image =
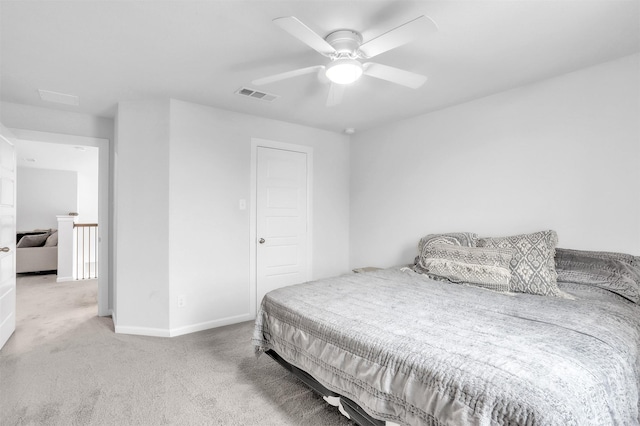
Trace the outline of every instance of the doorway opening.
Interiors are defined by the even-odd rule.
[[[56,229],[60,223],[59,236],[63,237],[62,228],[64,219],[71,219],[66,223],[70,228],[74,246],[79,245],[83,230],[75,224],[91,225],[93,232],[84,249],[72,251],[72,254],[59,252],[61,256],[75,257],[72,261],[74,270],[57,271],[56,283],[80,279],[71,283],[84,282],[85,289],[93,285],[98,308],[93,307],[94,315],[104,316],[113,315],[112,295],[109,275],[109,225],[110,221],[109,208],[109,140],[104,139],[16,129],[10,129],[16,137],[16,153],[18,174],[17,185],[17,231],[38,226],[40,221],[49,220],[51,216],[57,216]],[[61,204],[51,208],[45,216],[33,217],[29,211],[29,195],[27,195],[27,209],[22,209],[21,191],[24,187],[26,177],[26,183],[37,181],[34,177],[44,174],[59,185],[68,180],[67,186],[74,186],[72,182],[75,175],[75,195],[73,190],[55,192],[70,201],[75,196],[75,209],[65,207]],[[50,230],[55,227],[46,225],[42,229]],[[20,306],[17,305],[17,315],[20,316]],[[57,200],[49,200],[53,205]]]

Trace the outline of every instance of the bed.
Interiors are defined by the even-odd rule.
[[[359,424],[392,425],[639,425],[640,356],[639,258],[627,255],[561,250],[558,257],[553,246],[554,265],[559,262],[555,296],[496,290],[460,282],[456,283],[416,271],[416,267],[398,267],[337,277],[282,288],[266,294],[257,313],[253,343],[258,354],[265,352],[294,372]]]

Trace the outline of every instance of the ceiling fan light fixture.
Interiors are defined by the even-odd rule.
[[[356,81],[363,75],[363,67],[361,63],[355,59],[345,58],[341,58],[335,60],[328,65],[325,72],[328,79],[334,83],[346,85]]]

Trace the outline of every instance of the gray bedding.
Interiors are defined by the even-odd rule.
[[[640,306],[604,289],[577,284],[559,283],[560,288],[575,299],[499,293],[471,286],[434,281],[413,272],[395,268],[360,274],[353,274],[279,289],[266,295],[257,316],[253,341],[258,353],[271,349],[290,363],[306,371],[326,387],[356,402],[373,417],[406,425],[639,425],[640,351]]]

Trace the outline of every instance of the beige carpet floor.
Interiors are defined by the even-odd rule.
[[[173,338],[157,338],[114,334],[112,319],[97,317],[96,295],[97,285],[94,281],[55,283],[55,275],[19,277],[17,287],[17,325],[15,333],[0,352],[0,425],[280,425],[354,425],[268,356],[255,358],[250,342],[252,323],[248,322]]]

